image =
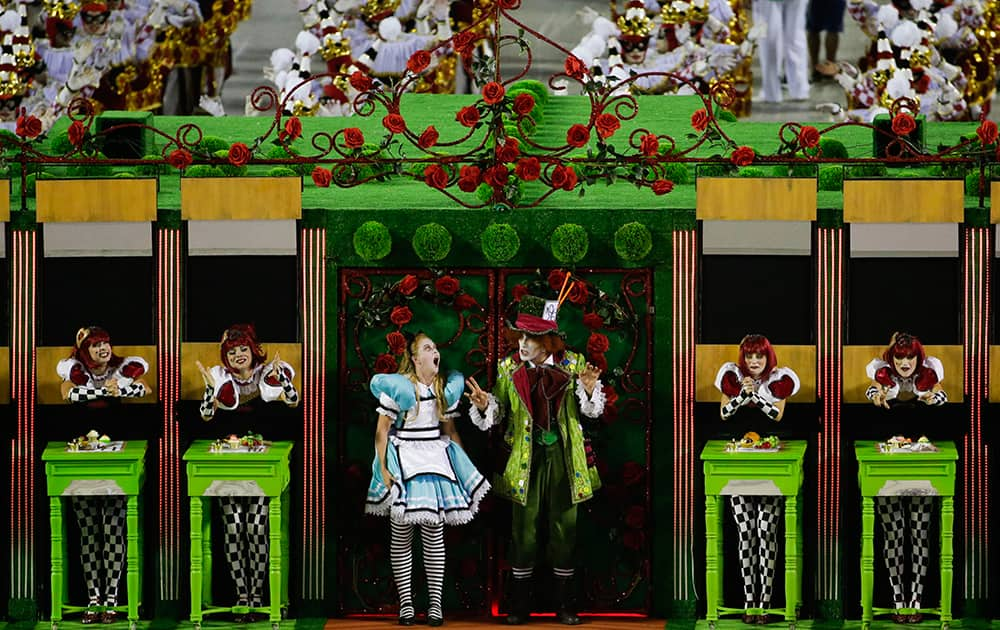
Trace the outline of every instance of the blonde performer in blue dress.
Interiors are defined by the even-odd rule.
[[[445,558],[443,527],[471,522],[490,485],[464,452],[454,421],[459,416],[457,408],[464,390],[464,376],[455,370],[442,377],[440,370],[440,355],[434,341],[422,332],[407,340],[397,374],[375,374],[370,383],[371,392],[378,400],[378,424],[375,436],[375,456],[365,512],[389,517],[391,563],[400,598],[399,625],[413,625],[415,621],[411,584],[413,528],[420,526],[429,597],[428,626],[443,625],[441,601]]]

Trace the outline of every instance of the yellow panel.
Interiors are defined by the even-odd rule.
[[[727,362],[736,362],[738,358],[738,344],[717,345],[713,344],[698,344],[696,348],[696,402],[720,402],[720,392],[714,385],[715,378],[721,366]],[[810,403],[816,401],[816,353],[815,346],[795,345],[775,345],[774,349],[778,360],[778,365],[790,368],[796,373],[800,381],[800,390],[789,402],[796,403]]]
[[[991,223],[1000,223],[1000,197],[1000,182],[991,182],[990,189]]]
[[[138,179],[124,179],[113,179],[38,180],[36,185],[37,217],[38,222],[149,222],[157,220],[157,180],[152,178]]]
[[[9,368],[10,364],[9,347],[0,347],[0,404],[8,404],[10,400],[11,385]]]
[[[205,389],[205,384],[195,362],[200,361],[207,368],[220,364],[219,343],[206,343],[184,342],[181,348],[181,398],[185,400],[201,400]],[[300,343],[262,343],[263,347],[267,351],[269,360],[274,358],[276,354],[284,361],[290,364],[295,372],[293,383],[298,391],[301,392],[301,380],[302,348]]]
[[[36,352],[37,392],[37,400],[39,404],[58,404],[63,402],[61,391],[62,380],[56,372],[56,367],[59,361],[70,356],[72,348],[61,347],[37,347]],[[137,356],[143,358],[149,365],[149,372],[142,378],[152,391],[148,396],[137,399],[124,399],[125,403],[153,403],[157,401],[157,381],[156,350],[155,346],[121,346],[115,345],[113,349],[115,354],[122,357],[131,356]]]
[[[816,180],[812,178],[701,178],[697,181],[696,196],[697,219],[714,220],[757,220],[812,221],[816,218],[817,203]]]
[[[10,218],[10,180],[5,179],[0,181],[0,222],[7,222]]]
[[[182,218],[186,220],[258,220],[297,219],[301,217],[301,177],[228,177],[224,178],[181,178],[181,202]]]
[[[990,383],[989,402],[1000,402],[1000,346],[990,346]]]
[[[865,368],[872,359],[882,356],[888,344],[881,346],[844,346],[843,351],[843,403],[871,403],[865,396],[865,391],[871,383],[866,374]],[[949,402],[963,402],[963,382],[964,376],[962,346],[938,346],[924,345],[927,356],[934,356],[941,360],[944,370],[943,388],[947,394]]]
[[[887,179],[883,180],[848,180],[844,182],[843,202],[844,210],[844,221],[850,223],[960,223],[964,221],[964,180],[935,180]]]

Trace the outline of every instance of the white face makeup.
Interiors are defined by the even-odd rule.
[[[893,356],[893,363],[895,371],[902,377],[906,378],[912,376],[916,369],[917,365],[917,356],[903,357],[899,357]]]
[[[105,341],[101,341],[90,346],[88,350],[91,359],[96,366],[104,366],[108,364],[112,355],[112,348],[109,342]]]
[[[241,371],[248,370],[252,365],[252,355],[249,346],[242,345],[236,346],[229,349],[226,356],[230,368],[234,370]]]
[[[413,364],[418,373],[431,375],[435,375],[439,372],[440,366],[440,354],[434,341],[425,335],[419,335],[415,341],[412,358]]]
[[[520,337],[518,344],[519,350],[519,356],[522,361],[530,362],[535,364],[543,362],[547,357],[547,353],[543,344],[536,338],[525,334]]]
[[[755,378],[759,377],[763,372],[767,365],[767,359],[765,355],[757,353],[747,353],[744,358],[748,370],[751,376]]]

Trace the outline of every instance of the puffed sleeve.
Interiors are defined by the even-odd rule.
[[[375,374],[370,381],[370,391],[378,402],[378,413],[395,420],[400,412],[408,411],[416,405],[416,391],[410,379],[401,374]]]
[[[226,410],[231,410],[236,409],[239,405],[239,393],[233,382],[232,377],[222,366],[217,365],[210,368],[210,373],[213,379],[215,385],[214,390],[214,395],[219,407]]]
[[[82,364],[77,359],[68,358],[58,361],[56,369],[57,373],[63,381],[69,381],[76,385],[85,385],[89,382],[90,378]]]
[[[769,376],[767,384],[759,389],[758,395],[765,400],[773,404],[780,400],[784,400],[795,394],[799,390],[800,382],[796,373],[788,368],[781,367],[773,369]]]
[[[129,356],[124,359],[122,365],[117,369],[120,375],[127,379],[134,380],[141,377],[148,372],[148,364],[146,360],[137,356]]]
[[[278,367],[281,373],[280,379],[271,374],[271,363],[260,366],[260,369],[264,371],[259,382],[259,390],[261,395],[261,399],[267,402],[271,402],[279,400],[284,392],[282,380],[290,383],[295,373],[291,365],[283,361],[278,361]]]
[[[891,371],[887,362],[881,359],[877,358],[869,362],[866,367],[866,374],[868,378],[886,387],[892,387],[894,383],[891,377]]]
[[[461,372],[453,370],[447,374],[444,389],[444,394],[447,407],[446,418],[451,419],[456,419],[459,415],[457,410],[465,387],[464,376]]]
[[[937,384],[943,381],[944,372],[943,365],[939,359],[935,357],[926,357],[919,374],[916,379],[914,384],[915,388],[918,392],[925,392],[930,390]]]
[[[727,397],[732,398],[738,395],[742,389],[742,385],[738,365],[732,362],[727,362],[721,366],[715,379],[714,386]]]

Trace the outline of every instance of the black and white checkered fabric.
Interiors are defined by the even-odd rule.
[[[213,418],[215,411],[215,405],[214,390],[212,386],[206,385],[202,400],[199,409],[202,418],[206,419]]]
[[[107,396],[107,392],[104,387],[99,388],[84,386],[74,386],[69,391],[69,398],[71,402],[79,402],[92,401]]]
[[[876,497],[875,504],[883,527],[884,539],[884,557],[892,589],[895,608],[920,608],[923,591],[923,580],[927,573],[930,555],[929,544],[929,528],[934,505],[933,497],[927,496],[901,497],[897,495],[888,497]],[[912,548],[910,572],[912,581],[909,601],[904,590],[904,576],[906,569],[906,540],[907,526],[908,524]]]
[[[740,571],[744,584],[745,608],[767,607],[771,600],[777,556],[777,530],[784,504],[783,496],[731,496],[731,503],[738,533]]]
[[[146,392],[145,387],[139,383],[132,383],[125,387],[119,388],[119,396],[129,398],[136,397],[136,398],[144,396]]]
[[[81,557],[89,603],[95,605],[116,606],[119,587],[126,560],[126,499],[122,497],[74,497],[71,502],[81,530]]]
[[[260,608],[263,604],[264,587],[269,558],[269,497],[221,497],[219,500],[225,527],[224,532],[224,553],[230,568],[230,572],[236,587],[238,599],[237,605],[247,605]]]
[[[760,409],[764,413],[772,420],[777,419],[780,414],[780,409],[773,404],[762,398],[755,392],[752,396],[752,402],[756,404]]]
[[[299,398],[297,391],[288,376],[284,371],[279,369],[278,372],[278,379],[284,394],[285,402],[290,405],[298,404]]]
[[[750,397],[745,390],[741,390],[739,394],[728,401],[722,408],[720,412],[721,416],[724,420],[731,417],[744,405],[750,400]]]

